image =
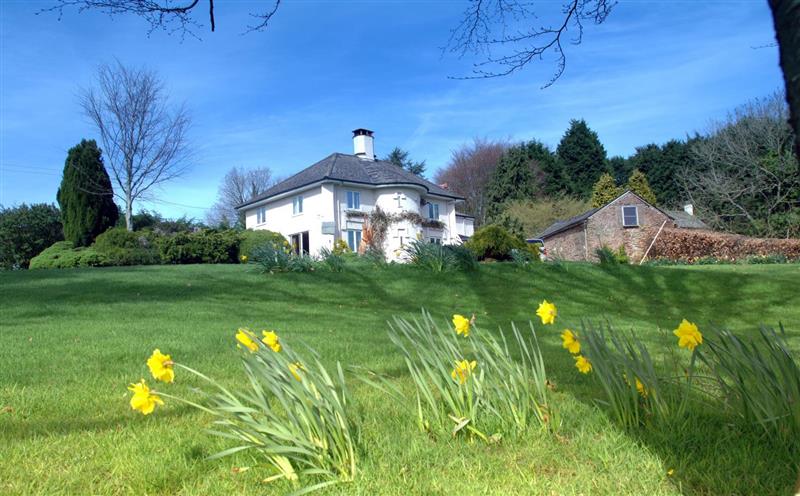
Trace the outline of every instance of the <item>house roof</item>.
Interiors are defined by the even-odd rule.
[[[236,207],[238,209],[322,181],[344,181],[372,186],[385,185],[412,185],[424,187],[429,193],[459,200],[463,198],[390,162],[381,160],[366,160],[353,155],[338,153],[334,153]]]
[[[598,208],[594,208],[583,213],[562,221],[557,221],[550,226],[537,236],[537,238],[546,238],[580,224],[600,209]]]
[[[698,218],[683,211],[679,210],[675,211],[671,210],[666,210],[665,212],[670,218],[674,220],[678,228],[693,229],[709,229],[711,228]]]
[[[638,198],[647,205],[655,209],[660,211],[669,217],[671,217],[668,213],[652,205],[641,197],[641,196],[630,190],[626,190],[611,201],[600,207],[591,209],[583,213],[563,221],[557,221],[542,232],[538,237],[543,239],[571,228],[584,222],[598,211],[612,204],[627,194],[632,194]]]

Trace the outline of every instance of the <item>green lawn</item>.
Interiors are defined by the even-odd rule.
[[[534,432],[492,445],[462,441],[436,442],[416,430],[414,418],[375,391],[351,379],[357,411],[362,419],[357,481],[328,490],[326,494],[788,494],[798,466],[788,447],[773,445],[756,430],[731,422],[731,417],[711,410],[693,420],[697,427],[686,432],[622,431],[610,422],[593,400],[601,394],[591,377],[578,374],[557,335],[564,326],[578,327],[581,318],[610,321],[617,327],[635,330],[656,351],[676,344],[669,332],[684,316],[702,326],[718,324],[743,333],[753,332],[760,322],[785,325],[795,351],[800,347],[800,266],[623,267],[615,271],[582,264],[540,266],[525,272],[505,264],[482,266],[477,273],[428,274],[411,267],[351,268],[342,274],[324,273],[262,275],[245,266],[170,266],[0,273],[0,494],[203,494],[284,493],[289,486],[261,484],[267,473],[232,471],[245,457],[207,461],[205,457],[226,446],[223,441],[204,434],[210,418],[172,402],[146,418],[130,410],[126,384],[148,376],[144,362],[154,347],[231,385],[243,377],[232,335],[239,326],[275,328],[287,342],[307,342],[321,353],[325,362],[364,366],[409,381],[399,355],[388,341],[386,321],[393,315],[412,316],[423,306],[444,322],[454,313],[477,314],[479,326],[492,329],[533,318],[537,303],[545,297],[559,306],[559,325],[539,329],[549,375],[557,388],[554,401],[563,422],[557,433]],[[179,375],[175,389],[189,395],[190,391]]]

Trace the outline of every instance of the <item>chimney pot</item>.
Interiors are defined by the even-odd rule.
[[[694,215],[693,210],[693,204],[689,203],[685,203],[687,204],[684,204],[683,209],[685,212],[691,216],[693,216]]]

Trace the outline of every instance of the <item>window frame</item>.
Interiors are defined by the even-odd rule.
[[[355,253],[357,253],[361,242],[362,236],[362,231],[355,229],[347,229],[347,243],[349,248]],[[351,234],[353,239],[352,238],[353,243],[351,243]]]
[[[428,219],[433,220],[438,220],[439,218],[439,204],[434,202],[428,202]]]
[[[640,227],[639,220],[638,209],[638,205],[623,205],[621,209],[622,219],[622,226],[626,228]],[[634,215],[634,222],[636,223],[631,224],[626,222],[626,214],[626,209],[633,209]]]
[[[257,225],[262,225],[262,224],[266,223],[266,214],[267,210],[266,206],[261,206],[257,208]]]
[[[293,198],[293,215],[299,215],[303,214],[303,195],[298,195]]]
[[[348,190],[346,193],[346,203],[347,209],[352,210],[361,210],[360,197],[360,191]]]

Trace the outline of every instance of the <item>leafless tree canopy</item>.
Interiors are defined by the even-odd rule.
[[[100,135],[106,162],[113,180],[118,185],[114,192],[126,205],[126,222],[128,229],[132,231],[133,204],[156,186],[179,176],[186,170],[188,157],[187,132],[191,121],[184,106],[172,110],[167,103],[167,97],[162,83],[154,72],[144,69],[128,68],[117,62],[113,65],[102,65],[97,73],[96,87],[82,90],[80,102],[84,112],[95,125]]]
[[[212,226],[219,225],[234,225],[238,223],[244,225],[243,213],[236,212],[235,207],[262,193],[277,182],[273,177],[272,171],[267,167],[246,170],[245,168],[232,167],[225,176],[219,187],[217,201],[207,215],[207,223]]]
[[[204,27],[197,19],[206,15],[202,7],[207,4],[207,13],[211,32],[215,31],[216,27],[215,10],[215,0],[206,0],[202,2],[198,0],[57,0],[57,5],[43,10],[58,12],[60,18],[63,14],[65,8],[76,8],[81,12],[88,10],[97,10],[111,15],[132,14],[144,18],[150,25],[150,32],[159,29],[172,33],[188,34],[195,36],[194,29]],[[269,22],[276,13],[282,0],[266,0],[267,7],[263,10],[251,13],[250,16],[255,20],[253,24],[247,26],[248,31],[260,31],[266,28]]]
[[[458,149],[453,151],[449,163],[435,175],[435,181],[439,184],[446,183],[449,189],[465,197],[466,199],[463,211],[476,217],[477,224],[483,223],[486,215],[485,195],[487,186],[500,158],[510,145],[505,141],[490,141],[485,139],[475,138],[472,143],[463,145]]]
[[[766,98],[755,100],[735,110],[723,121],[713,123],[707,138],[696,143],[692,149],[696,165],[682,174],[687,192],[701,215],[715,227],[731,231],[762,236],[783,237],[800,235],[800,171],[793,147],[794,136],[787,122],[788,108],[782,92],[777,92]]]
[[[460,23],[452,32],[447,48],[462,56],[470,53],[484,57],[483,61],[473,64],[473,75],[465,78],[483,78],[505,76],[550,53],[556,57],[556,70],[546,86],[552,85],[563,73],[566,65],[565,43],[581,44],[584,25],[588,21],[599,25],[606,20],[616,2],[612,0],[569,0],[561,5],[561,12],[554,24],[541,25],[538,17],[531,9],[533,2],[522,0],[470,0]]]

